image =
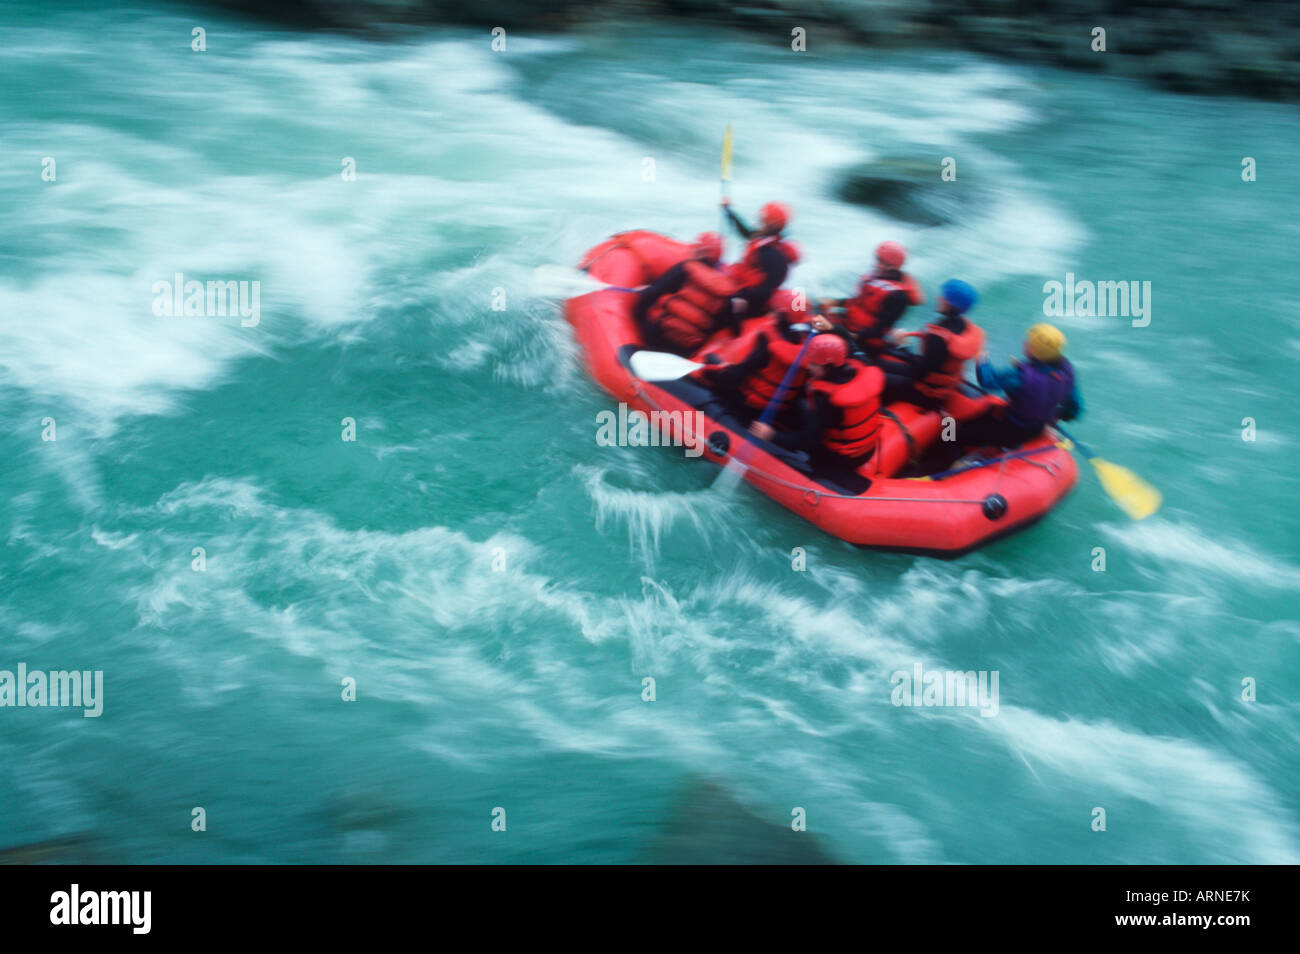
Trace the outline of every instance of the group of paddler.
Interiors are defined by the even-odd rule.
[[[1025,335],[1023,359],[995,368],[984,351],[984,332],[967,316],[978,299],[974,287],[958,278],[944,282],[934,303],[935,315],[920,331],[904,332],[897,325],[908,309],[926,301],[919,282],[903,270],[907,252],[898,242],[884,241],[874,249],[874,266],[862,277],[853,297],[812,303],[781,286],[800,252],[784,235],[792,214],[787,206],[773,201],[761,207],[758,228],[750,228],[723,198],[724,216],[748,243],[739,262],[722,264],[723,239],[716,231],[700,234],[687,256],[639,292],[633,308],[648,347],[691,357],[726,328],[741,340],[725,360],[711,348],[695,377],[720,397],[756,436],[788,449],[805,451],[817,463],[858,468],[875,452],[884,406],[900,400],[952,415],[957,424],[956,447],[1015,447],[1037,436],[1046,426],[1076,417],[1083,409],[1072,365],[1064,354],[1066,339],[1059,329],[1047,323],[1034,324]],[[1005,396],[1005,402],[966,414],[971,401],[962,397],[967,366],[973,360],[979,387]],[[915,351],[904,346],[915,339]]]

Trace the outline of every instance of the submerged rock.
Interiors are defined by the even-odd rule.
[[[37,842],[0,848],[0,865],[69,864],[86,864],[94,861],[94,844],[95,836],[89,833],[76,833]]]
[[[924,226],[937,226],[949,224],[968,214],[975,193],[964,182],[959,189],[956,183],[942,181],[938,161],[891,158],[855,166],[843,173],[834,188],[835,195],[843,201],[874,208],[895,219]]]
[[[719,783],[708,780],[695,780],[681,793],[659,832],[647,849],[647,863],[655,864],[838,864],[837,860],[823,850],[814,834],[792,830],[791,826],[757,816],[743,806]]]

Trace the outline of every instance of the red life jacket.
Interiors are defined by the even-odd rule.
[[[740,262],[734,263],[730,268],[730,273],[740,288],[747,288],[760,284],[766,279],[766,275],[758,264],[758,252],[763,248],[770,245],[775,246],[785,259],[788,267],[797,263],[800,258],[797,246],[784,240],[779,236],[760,236],[750,241]]]
[[[957,389],[963,379],[962,373],[966,362],[977,355],[983,347],[984,337],[982,330],[966,317],[966,329],[960,333],[954,332],[936,323],[927,324],[925,333],[937,336],[944,340],[947,348],[947,356],[939,368],[931,371],[915,382],[916,391],[928,397],[941,402]]]
[[[923,292],[911,276],[903,272],[899,281],[877,276],[873,273],[862,277],[857,296],[847,303],[845,309],[845,325],[854,334],[871,329],[878,323],[882,303],[892,295],[901,291],[906,293],[911,304],[921,304],[924,300]],[[886,343],[883,338],[871,338],[863,342],[870,348],[883,348]]]
[[[810,392],[827,394],[835,414],[835,423],[824,431],[822,439],[824,446],[832,452],[848,458],[857,458],[875,450],[881,424],[881,396],[885,382],[884,373],[878,368],[851,359],[847,364],[856,372],[849,380],[837,383],[823,379],[812,380],[808,387]]]
[[[736,289],[734,281],[726,274],[699,261],[693,259],[683,262],[686,276],[681,289],[656,301],[647,314],[648,321],[667,342],[687,352],[693,352],[703,344],[718,327],[717,317]]]
[[[772,318],[761,327],[757,334],[767,340],[768,361],[765,366],[741,382],[739,390],[746,404],[757,411],[765,409],[777,393],[786,374],[801,350],[801,343],[788,341],[781,333],[777,325],[777,319]],[[794,404],[802,390],[806,377],[804,368],[800,367],[777,403],[776,413],[781,416]]]

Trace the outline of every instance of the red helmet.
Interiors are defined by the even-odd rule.
[[[807,363],[817,365],[840,365],[848,358],[849,352],[848,346],[844,339],[837,334],[827,333],[817,335],[809,342],[806,353]]]
[[[710,263],[715,263],[721,258],[723,251],[723,238],[718,232],[704,232],[697,236],[691,250],[698,257]]]
[[[880,263],[890,268],[901,268],[906,259],[906,250],[901,244],[891,241],[886,241],[879,244],[875,250],[875,256]]]
[[[788,223],[791,214],[788,206],[778,202],[768,202],[761,207],[759,211],[760,223],[764,229],[780,231],[784,229]]]

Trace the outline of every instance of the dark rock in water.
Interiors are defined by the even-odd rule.
[[[718,782],[698,780],[691,783],[676,801],[662,828],[647,848],[647,862],[653,864],[838,864],[837,860],[823,850],[813,834],[794,831],[789,825],[756,816],[737,801]]]
[[[968,213],[973,194],[968,186],[941,180],[938,162],[901,159],[887,159],[858,166],[844,174],[835,188],[835,195],[844,201],[877,209],[893,218],[909,223],[927,226],[945,225],[958,220]]]
[[[0,848],[0,865],[71,864],[85,864],[94,862],[93,851],[94,835],[79,833],[49,839],[44,841]]]
[[[329,793],[295,820],[294,828],[308,831],[307,837],[276,849],[283,854],[274,863],[306,863],[323,855],[340,864],[356,863],[383,864],[409,863],[412,859],[409,853],[412,813],[390,787],[373,780],[346,782],[343,787]]]
[[[1213,73],[1197,69],[1199,54],[1185,50],[1165,50],[1148,57],[1141,66],[1145,76],[1157,85],[1175,92],[1199,94],[1211,94],[1218,91],[1219,82]]]

